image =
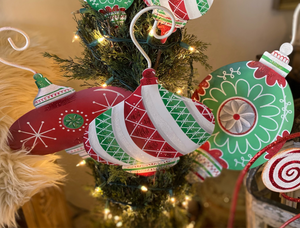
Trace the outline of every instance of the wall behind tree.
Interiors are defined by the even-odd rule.
[[[233,0],[215,0],[211,8],[206,15],[198,19],[189,21],[186,27],[189,33],[193,33],[201,40],[211,44],[206,53],[209,57],[209,62],[212,66],[214,70],[224,65],[239,61],[254,60],[257,54],[261,54],[265,51],[271,52],[279,47],[284,41],[290,41],[292,13],[291,11],[277,11],[272,9],[273,0],[253,0],[249,1]],[[50,46],[54,53],[62,57],[80,55],[82,49],[79,42],[72,43],[72,39],[76,30],[76,24],[72,18],[72,12],[80,8],[80,2],[76,0],[28,0],[24,1],[20,0],[0,0],[0,27],[9,26],[19,28],[27,32],[29,36],[38,35]],[[59,153],[64,156],[61,162],[69,174],[66,189],[67,198],[75,205],[88,208],[91,200],[86,200],[85,196],[86,194],[81,187],[86,184],[92,184],[92,178],[85,173],[87,170],[74,167],[81,160],[79,157],[68,155],[64,152]],[[196,64],[199,75],[196,75],[200,82],[209,72],[198,64]],[[71,86],[78,90],[83,88],[75,83],[67,82],[65,83]]]

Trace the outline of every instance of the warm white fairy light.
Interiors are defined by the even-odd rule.
[[[116,226],[117,227],[121,227],[123,225],[121,221],[117,223]]]
[[[120,220],[120,217],[118,216],[114,216],[114,219],[116,222]]]
[[[154,36],[154,30],[152,28],[149,33],[149,36],[152,37]]]
[[[143,192],[147,192],[148,190],[149,189],[145,186],[141,186],[140,188]]]
[[[183,203],[182,201],[182,205],[185,207],[187,207],[187,202],[185,200]]]
[[[75,166],[79,167],[77,166],[82,166],[86,164],[86,162],[87,161],[83,160]]]
[[[188,201],[190,200],[190,197],[189,196],[185,196],[185,200]]]
[[[103,84],[102,85],[103,88],[107,87],[107,84],[105,83]]]
[[[97,193],[101,192],[101,188],[100,187],[96,187],[95,190],[95,192],[99,192]]]
[[[195,50],[195,48],[191,46],[190,45],[189,50],[192,52],[196,51]]]
[[[175,197],[171,197],[171,199],[170,199],[172,203],[175,203],[176,201]]]
[[[110,209],[109,208],[105,208],[104,210],[104,214],[107,215],[110,213]]]
[[[73,38],[72,42],[74,42],[79,39],[79,37],[76,33]]]
[[[100,43],[104,41],[106,39],[103,37],[99,38],[98,39],[99,44]]]
[[[182,93],[182,89],[179,88],[176,92],[177,94],[181,94]]]

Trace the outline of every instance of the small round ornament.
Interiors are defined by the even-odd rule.
[[[224,168],[236,170],[241,170],[252,157],[264,147],[277,139],[290,133],[293,124],[294,114],[294,105],[291,91],[284,77],[290,72],[291,68],[288,64],[288,58],[282,49],[271,53],[265,52],[259,62],[251,61],[234,63],[220,68],[209,75],[200,83],[199,87],[191,98],[199,100],[204,104],[211,109],[216,119],[216,126],[213,135],[208,141],[211,149],[219,149],[222,153],[221,158],[225,161]],[[264,157],[260,157],[254,164],[253,167],[257,166],[265,162],[283,146],[279,145],[266,153]]]
[[[35,74],[36,83],[39,89],[38,94],[34,100],[34,104],[37,109],[32,110],[21,117],[10,127],[10,132],[12,137],[9,141],[10,147],[15,150],[19,149],[23,146],[30,149],[30,153],[41,155],[52,153],[65,149],[69,154],[78,154],[84,158],[87,157],[83,144],[83,135],[88,125],[94,118],[114,105],[124,100],[131,92],[121,88],[113,87],[104,88],[100,87],[86,89],[78,92],[71,88],[52,84],[48,79],[39,74]]]
[[[263,171],[262,176],[262,180],[266,187],[272,191],[277,192],[291,192],[300,189],[300,148],[289,148],[278,153],[271,158],[266,164]]]
[[[87,0],[87,3],[94,9],[102,13],[114,24],[122,23],[126,20],[127,16],[125,12],[125,10],[129,8],[133,2],[133,0]]]
[[[151,6],[155,5],[162,6],[170,10],[174,14],[176,21],[175,28],[181,28],[185,26],[187,22],[187,20],[194,19],[198,18],[204,15],[210,8],[214,0],[156,0],[144,0],[147,5]],[[161,31],[162,35],[169,31],[172,23],[170,18],[163,10],[157,9],[153,11],[154,18],[159,22],[159,26],[158,26]],[[163,43],[166,42],[164,38]]]

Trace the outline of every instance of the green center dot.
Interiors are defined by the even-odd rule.
[[[80,128],[84,123],[84,118],[80,115],[75,113],[71,113],[71,114],[66,115],[63,120],[63,124],[68,128],[75,129]]]

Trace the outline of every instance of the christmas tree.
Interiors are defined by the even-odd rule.
[[[189,196],[190,184],[185,180],[192,167],[195,154],[189,154],[181,157],[177,165],[167,169],[159,169],[155,175],[147,177],[139,176],[124,171],[121,166],[116,166],[99,163],[90,157],[83,162],[88,165],[95,179],[95,185],[93,189],[93,195],[99,202],[99,206],[103,212],[99,216],[99,208],[95,209],[97,213],[93,222],[94,227],[150,227],[182,227],[189,223],[185,210]],[[83,8],[74,13],[74,18],[77,23],[77,31],[74,39],[79,39],[84,49],[81,57],[63,59],[54,54],[45,53],[46,57],[52,58],[60,65],[65,77],[76,80],[84,80],[83,86],[93,87],[101,85],[105,86],[110,85],[120,87],[133,91],[139,86],[143,71],[147,68],[147,64],[143,56],[134,45],[129,34],[129,26],[134,16],[147,5],[141,0],[135,0],[126,11],[127,19],[124,19],[124,12],[112,14],[108,14],[107,9],[98,11],[91,7],[88,1],[82,3]],[[134,30],[135,37],[152,61],[159,83],[166,89],[175,93],[182,93],[189,98],[196,83],[195,79],[196,71],[193,67],[193,62],[199,62],[207,69],[211,68],[207,62],[207,56],[203,53],[207,48],[208,44],[200,41],[193,35],[188,35],[184,29],[177,29],[163,44],[151,35],[151,31],[154,20],[154,16],[149,12],[142,15],[136,23]]]

